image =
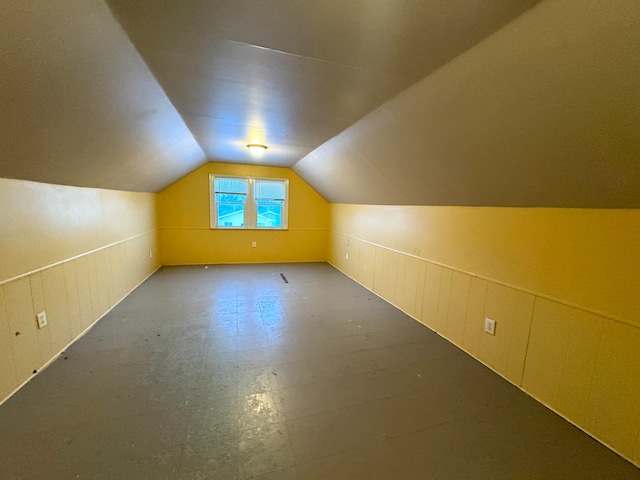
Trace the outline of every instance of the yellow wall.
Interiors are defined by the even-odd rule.
[[[32,377],[33,370],[39,370],[89,327],[159,266],[155,206],[155,195],[53,185],[0,178],[0,402],[19,386]],[[36,327],[36,312],[46,311],[49,325],[40,331]]]
[[[371,206],[331,204],[330,263],[476,357],[516,385],[640,466],[640,295],[640,249],[636,243],[640,237],[640,210],[538,209],[446,207]],[[485,316],[497,321],[496,336],[490,336],[482,331]]]
[[[284,168],[216,163],[208,163],[161,192],[158,199],[158,216],[163,264],[168,265],[262,262],[290,262],[325,261],[327,254],[327,236],[329,208],[327,202],[290,169]],[[244,176],[289,178],[289,228],[285,231],[232,230],[213,230],[209,228],[210,217],[209,206],[209,175],[213,173]],[[253,240],[257,245],[254,249],[251,245]]]

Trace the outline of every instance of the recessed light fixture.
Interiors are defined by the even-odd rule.
[[[249,150],[253,156],[258,157],[262,157],[268,147],[265,145],[255,143],[251,143],[246,145]]]

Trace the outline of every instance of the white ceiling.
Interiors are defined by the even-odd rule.
[[[533,0],[430,0],[426,1],[368,0],[217,0],[155,0],[108,0],[109,5],[209,158],[229,162],[247,163],[254,161],[243,146],[250,142],[267,144],[270,148],[264,161],[271,165],[290,166],[372,110],[481,40],[534,4]]]
[[[208,160],[290,166],[331,202],[430,205],[596,207],[640,207],[640,55],[640,3],[636,0],[159,0],[4,0],[0,5],[3,24],[0,35],[0,176],[52,183],[152,192],[161,190]],[[256,141],[270,146],[262,160],[252,159],[244,145]]]
[[[538,0],[311,0],[110,0],[107,4],[101,0],[5,0],[0,7],[4,25],[0,32],[0,97],[2,109],[0,153],[0,176],[46,182],[129,190],[158,191],[207,160],[249,163],[255,161],[243,145],[255,140],[270,146],[262,164],[290,166],[401,91],[453,59],[531,7]]]
[[[555,0],[542,2],[499,31],[389,101],[298,162],[293,169],[333,203],[545,207],[640,208],[640,3],[636,0]]]
[[[140,191],[156,191],[189,172],[207,159],[180,116],[102,0],[3,0],[0,6],[1,25],[0,34],[0,177],[23,179],[51,183]]]

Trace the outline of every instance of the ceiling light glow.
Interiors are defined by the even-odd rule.
[[[249,150],[253,156],[258,158],[263,156],[265,152],[268,147],[265,145],[255,143],[251,143],[251,144],[246,145]]]

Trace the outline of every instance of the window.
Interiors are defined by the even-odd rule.
[[[214,178],[215,204],[215,209],[218,227],[231,227],[240,228],[245,226],[245,211],[246,199],[248,191],[248,183],[246,179],[226,178]]]
[[[285,181],[279,180],[255,180],[254,185],[254,196],[256,204],[256,217],[257,227],[282,228],[286,195],[286,186]]]
[[[222,176],[211,175],[210,195],[211,199],[211,228],[246,229],[288,229],[288,179],[272,179]]]

